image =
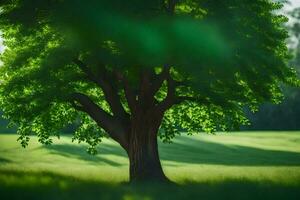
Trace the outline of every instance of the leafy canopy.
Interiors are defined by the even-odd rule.
[[[298,85],[298,81],[294,70],[286,65],[289,56],[285,42],[287,33],[282,24],[287,21],[286,17],[276,14],[281,5],[267,0],[224,0],[220,1],[202,0],[181,0],[175,1],[155,0],[151,1],[139,0],[92,0],[88,1],[78,0],[3,0],[1,4],[0,26],[6,49],[1,58],[4,64],[0,69],[0,104],[6,118],[19,127],[20,139],[25,147],[28,141],[28,135],[34,131],[43,143],[51,143],[50,134],[59,135],[59,130],[71,123],[80,122],[73,139],[89,143],[93,149],[107,133],[86,114],[75,109],[77,105],[70,101],[72,94],[80,92],[88,96],[107,113],[114,115],[101,87],[88,79],[86,75],[74,60],[78,59],[89,67],[91,73],[96,75],[117,71],[127,78],[131,89],[138,92],[142,73],[146,71],[154,72],[153,82],[164,71],[165,66],[169,66],[171,79],[176,83],[175,96],[183,101],[177,101],[166,110],[160,129],[159,136],[167,142],[183,129],[189,132],[200,131],[212,132],[218,129],[229,130],[247,123],[243,110],[245,106],[255,110],[260,103],[267,101],[278,103],[282,98],[280,84]],[[122,83],[112,80],[112,85],[116,88],[122,104],[128,114],[132,114],[127,102]],[[154,96],[158,103],[167,98],[170,87],[166,79]]]

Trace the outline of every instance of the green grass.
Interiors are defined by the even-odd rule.
[[[105,139],[98,149],[99,154],[95,156],[87,155],[86,146],[82,144],[71,143],[71,137],[65,136],[54,140],[54,145],[45,146],[38,143],[36,138],[33,136],[28,147],[24,150],[16,140],[17,136],[13,134],[0,134],[0,199],[118,199],[145,199],[149,200],[156,199],[300,199],[300,132],[241,132],[225,134],[221,133],[214,135],[198,134],[194,136],[188,136],[184,135],[176,138],[173,144],[160,144],[160,155],[165,172],[170,179],[179,184],[175,185],[159,185],[155,184],[137,185],[127,184],[128,178],[128,161],[125,153],[115,142]]]

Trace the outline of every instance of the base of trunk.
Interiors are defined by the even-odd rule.
[[[165,176],[163,177],[151,177],[135,178],[130,178],[130,181],[129,182],[134,184],[135,183],[159,183],[168,184],[172,184],[173,182]]]
[[[130,164],[129,170],[130,172],[130,182],[171,182],[165,175],[163,171],[159,157],[157,141],[156,137],[150,138],[143,140],[135,141],[131,147],[129,152],[128,152]]]

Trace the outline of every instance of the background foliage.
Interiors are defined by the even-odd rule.
[[[282,103],[278,105],[266,104],[262,105],[257,113],[252,114],[251,112],[247,112],[251,122],[251,126],[243,127],[243,129],[250,130],[300,130],[300,90],[297,88],[288,87],[284,87],[285,98]],[[287,28],[289,29],[290,37],[288,42],[290,47],[290,51],[293,57],[290,62],[292,66],[296,69],[299,75],[300,69],[300,8],[296,8],[288,13],[291,18],[290,22]]]
[[[252,126],[244,128],[249,129],[299,129],[298,121],[299,111],[298,101],[299,93],[297,89],[289,88],[285,88],[285,93],[287,97],[284,101],[282,105],[276,106],[267,104],[262,106],[259,112],[254,115],[249,112],[250,121],[252,121]],[[191,105],[187,113],[205,113],[203,115],[199,115],[195,121],[201,121],[202,126],[198,129],[210,132],[216,128],[219,129],[227,129],[236,128],[237,124],[231,124],[236,127],[216,127],[216,124],[223,124],[210,119],[218,119],[226,114],[232,116],[236,115],[233,113],[224,113],[218,106],[208,109],[204,107],[198,107]],[[183,108],[177,110],[174,107],[166,116],[163,126],[164,132],[161,133],[162,138],[169,141],[169,137],[173,137],[172,132],[177,129],[173,124],[178,124],[183,128],[189,131],[189,127],[198,127],[194,124],[190,124],[186,122],[189,117],[188,114],[185,115],[179,111]],[[158,45],[154,46],[145,46],[141,46],[146,55],[139,55],[139,52],[133,51],[129,48],[129,59],[131,55],[138,55],[138,59],[142,60],[147,59],[148,56],[154,54],[160,58],[165,56],[161,46]],[[139,43],[139,39],[149,39],[149,44],[154,41],[153,34],[147,35],[145,27],[139,27],[137,37],[135,43],[142,45],[146,45],[143,43]],[[299,67],[300,48],[298,44],[295,49],[291,50],[295,57],[291,62],[294,66]],[[299,23],[295,22],[290,28],[292,36],[299,40]],[[51,35],[51,30],[46,27],[38,32],[33,36],[39,38],[39,34]],[[57,127],[63,123],[67,124],[70,122],[74,121],[74,114],[63,122],[59,121],[55,121],[55,119],[50,119],[55,122]],[[47,124],[54,130],[44,130],[46,126],[35,129],[42,134],[51,131],[55,131],[55,126]],[[63,54],[64,52],[60,50],[59,52],[53,51],[51,57],[49,60],[54,62],[56,56]],[[50,105],[54,112],[60,113],[59,105]],[[32,19],[18,19],[18,16],[15,16],[17,20],[27,23],[33,23]],[[299,19],[299,9],[296,9],[291,15],[297,19]],[[71,125],[64,131],[68,132],[72,131],[77,126]],[[193,24],[191,22],[190,31],[188,26],[185,26],[185,32],[193,32],[192,28]],[[44,122],[49,121],[46,116],[37,119]],[[238,123],[245,123],[243,118],[235,119]],[[177,115],[181,115],[181,120],[174,119],[171,117]],[[26,46],[30,42],[30,38],[23,41]],[[111,27],[107,34],[111,34],[115,27]],[[179,21],[176,25],[179,32],[181,26]],[[117,17],[112,19],[119,23],[121,19]],[[84,125],[84,119],[81,124],[87,129],[92,128]],[[131,26],[136,30],[136,24],[128,24]],[[55,42],[48,48],[55,48]],[[22,62],[22,60],[17,60],[12,63],[15,64],[18,62]],[[14,131],[14,129],[6,129],[2,131]],[[53,96],[53,93],[46,93],[47,96]],[[51,63],[40,63],[43,65],[50,65]],[[216,45],[208,43],[208,47]],[[56,38],[50,38],[50,40],[56,41]],[[0,123],[5,124],[7,123],[2,120]],[[8,41],[8,43],[13,43],[16,41]],[[107,44],[111,49],[112,44]],[[116,58],[111,58],[114,63]],[[116,40],[120,39],[116,34]],[[153,60],[154,63],[160,60]],[[203,13],[198,13],[200,17]],[[223,123],[227,119],[222,119]],[[16,81],[22,82],[23,80],[17,80]],[[222,49],[222,46],[216,49]],[[79,46],[83,44],[75,44]],[[80,138],[80,134],[79,132],[78,138]],[[90,141],[91,145],[94,141]],[[168,132],[168,135],[163,133]],[[82,29],[85,27],[78,27]],[[90,40],[89,46],[92,42]],[[35,75],[38,77],[39,73]],[[33,42],[32,45],[36,45]],[[129,44],[125,44],[126,47]],[[245,53],[249,53],[247,50]],[[38,53],[37,51],[32,53]],[[131,62],[130,58],[128,62]],[[210,110],[214,110],[211,113]],[[240,116],[240,113],[236,114]],[[60,82],[54,84],[59,84]],[[203,112],[200,110],[203,109]],[[140,33],[140,37],[138,37]]]

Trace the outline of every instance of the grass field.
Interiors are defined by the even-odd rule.
[[[178,184],[170,185],[159,185],[155,184],[137,185],[127,184],[128,178],[128,161],[125,153],[117,144],[110,140],[104,140],[99,149],[99,154],[95,156],[88,155],[85,150],[87,146],[80,144],[73,143],[68,135],[54,140],[54,145],[44,146],[38,143],[36,138],[33,136],[28,147],[24,150],[16,140],[17,136],[13,134],[0,134],[0,200],[21,199],[74,199],[122,199],[126,200],[135,199],[151,200],[156,199],[259,199],[300,199],[300,132],[241,132],[225,134],[221,133],[214,135],[198,134],[194,136],[188,136],[184,135],[176,138],[173,144],[160,144],[160,155],[164,169],[168,177]]]

